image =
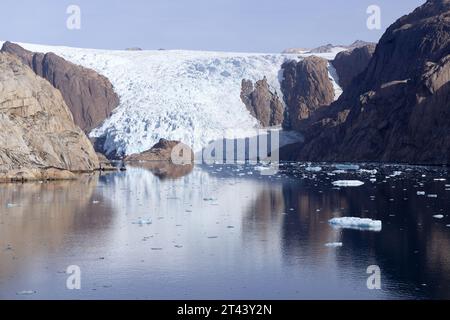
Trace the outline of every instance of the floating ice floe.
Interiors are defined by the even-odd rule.
[[[444,217],[444,215],[440,214],[436,215],[434,215],[433,218],[438,219],[443,219]]]
[[[37,293],[36,291],[30,290],[25,290],[27,291],[23,291],[17,292],[17,295],[32,295]]]
[[[144,225],[148,225],[152,224],[152,220],[150,219],[143,219],[141,218],[139,219],[135,222],[132,223],[138,225],[142,226]]]
[[[333,184],[334,186],[339,187],[358,187],[364,185],[364,182],[357,180],[340,180],[338,181],[334,181]]]
[[[428,194],[427,197],[430,198],[438,198],[438,195],[434,194]]]
[[[394,171],[394,173],[388,177],[397,177],[403,174],[402,173],[401,171]]]
[[[375,169],[371,170],[364,169],[360,169],[359,172],[359,173],[363,173],[372,175],[376,175],[378,172],[379,171]]]
[[[309,172],[321,172],[322,170],[322,168],[320,167],[307,167],[305,170]]]
[[[341,218],[335,218],[328,221],[332,226],[345,229],[367,230],[370,231],[382,231],[382,221],[365,218],[347,217],[343,217]]]
[[[425,191],[418,191],[417,194],[419,196],[425,196],[426,195]]]
[[[343,164],[338,164],[334,166],[336,167],[335,168],[339,170],[359,170],[360,168],[360,166],[359,165]]]
[[[433,180],[435,181],[439,182],[437,181],[442,181],[443,182],[447,180],[444,178],[437,178]]]
[[[332,242],[334,243],[329,243],[325,244],[326,247],[335,248],[342,247],[343,245],[343,243],[341,242]]]

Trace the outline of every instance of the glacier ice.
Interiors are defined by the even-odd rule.
[[[338,181],[334,181],[333,184],[336,187],[358,187],[364,185],[364,182],[357,180],[340,180]]]
[[[101,50],[27,44],[19,43],[26,49],[37,52],[53,52],[72,62],[94,70],[107,77],[112,83],[121,100],[120,104],[111,117],[90,133],[90,137],[105,137],[104,147],[106,152],[127,155],[148,150],[161,138],[181,141],[192,147],[197,152],[214,140],[224,138],[239,138],[255,136],[258,124],[245,107],[240,98],[241,81],[245,78],[255,82],[266,77],[272,89],[281,96],[280,83],[282,75],[281,65],[287,60],[300,59],[309,55],[235,53],[173,50],[163,51],[123,51]],[[342,92],[335,71],[329,63],[329,70],[337,98]],[[334,58],[338,51],[330,53],[316,54],[330,60]]]
[[[328,221],[330,224],[334,226],[339,228],[350,229],[364,230],[377,231],[382,231],[382,221],[365,218],[347,217],[343,217],[341,218],[334,218]]]

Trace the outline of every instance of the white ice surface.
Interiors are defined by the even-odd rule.
[[[90,133],[92,137],[106,136],[105,151],[127,154],[137,153],[148,150],[161,138],[180,140],[194,148],[196,152],[213,140],[224,137],[239,138],[256,135],[257,122],[246,109],[240,98],[241,82],[244,78],[256,81],[266,76],[272,89],[282,96],[280,91],[281,65],[287,60],[297,60],[309,55],[267,54],[190,51],[173,50],[169,51],[118,51],[74,48],[57,46],[48,46],[18,43],[25,48],[37,52],[53,52],[74,63],[91,68],[110,79],[121,100],[120,104],[111,117]],[[330,65],[330,73],[336,92],[336,99],[341,93],[334,70]],[[315,54],[330,60],[334,58],[339,50],[331,53]]]
[[[337,187],[358,187],[364,185],[364,182],[357,180],[341,180],[333,182],[333,185]]]
[[[340,218],[335,218],[330,220],[329,223],[335,227],[353,229],[363,230],[380,231],[382,230],[382,221],[376,220],[352,217],[344,217]]]

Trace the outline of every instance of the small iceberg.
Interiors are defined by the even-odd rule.
[[[366,169],[362,169],[358,171],[360,172],[359,173],[363,174],[367,174],[374,175],[378,174],[378,170],[375,169],[371,170]]]
[[[142,226],[147,225],[153,224],[152,223],[151,219],[144,219],[140,218],[135,222],[133,222],[133,224]]]
[[[335,218],[328,221],[333,226],[338,228],[349,229],[376,231],[378,232],[382,230],[382,221],[365,218],[347,217],[340,218]]]
[[[322,170],[322,168],[320,167],[307,167],[305,170],[309,172],[321,172]]]
[[[417,194],[419,196],[425,196],[426,194],[426,192],[424,191],[418,191]]]
[[[335,165],[335,167],[337,170],[355,170],[355,171],[360,169],[360,167],[359,165],[343,164],[339,164]]]
[[[25,290],[27,291],[22,291],[15,293],[18,295],[24,296],[27,295],[33,295],[37,293],[36,291],[32,290]]]
[[[434,215],[433,218],[438,219],[443,219],[444,217],[444,215],[440,214],[436,215]]]
[[[334,242],[332,243],[328,243],[324,245],[327,247],[334,248],[338,248],[343,246],[343,243],[341,242]]]
[[[339,181],[335,181],[333,182],[333,186],[340,187],[358,187],[364,185],[364,182],[357,180],[341,180]]]

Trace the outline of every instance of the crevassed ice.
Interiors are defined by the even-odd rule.
[[[224,137],[239,138],[257,135],[258,123],[246,109],[240,98],[241,82],[244,78],[254,81],[260,80],[265,76],[273,90],[281,97],[280,82],[282,74],[281,65],[288,59],[299,59],[299,55],[209,52],[172,50],[168,51],[119,51],[86,49],[26,44],[19,44],[29,50],[39,52],[53,52],[74,63],[93,69],[108,78],[112,83],[121,100],[120,104],[111,117],[90,133],[90,137],[105,137],[105,152],[125,155],[147,151],[161,138],[181,141],[192,147],[197,152],[214,140]],[[330,75],[338,98],[341,92],[335,73],[330,63]],[[337,52],[316,55],[332,60]]]

